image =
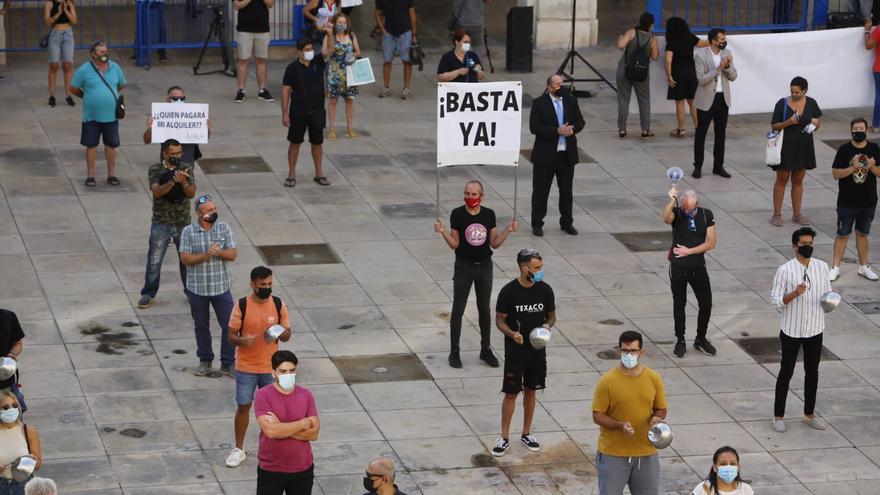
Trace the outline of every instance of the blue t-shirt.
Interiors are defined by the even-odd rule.
[[[81,89],[83,93],[83,122],[93,121],[100,122],[116,122],[116,98],[118,94],[118,87],[127,83],[122,70],[115,62],[109,60],[109,66],[102,76],[113,90],[113,92],[102,82],[101,78],[92,66],[92,62],[88,61],[80,66],[74,73],[71,86]]]

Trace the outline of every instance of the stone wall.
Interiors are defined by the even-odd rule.
[[[518,6],[535,6],[535,20],[534,43],[536,49],[567,49],[570,45],[572,0],[519,0]],[[577,49],[597,44],[598,33],[597,0],[577,0],[575,35],[575,43]]]

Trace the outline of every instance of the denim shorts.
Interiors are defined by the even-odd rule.
[[[108,122],[87,121],[82,123],[81,134],[81,145],[87,148],[93,148],[98,146],[100,140],[103,139],[103,143],[105,147],[115,148],[120,145],[120,141],[118,129],[118,121]]]
[[[274,376],[270,373],[252,373],[236,371],[236,389],[235,400],[237,405],[248,405],[252,404],[257,389],[274,383]]]
[[[50,33],[49,38],[48,50],[49,56],[49,63],[68,62],[73,62],[74,56],[75,41],[72,27],[64,30],[53,29]]]
[[[856,230],[860,233],[866,235],[870,234],[870,227],[875,214],[875,207],[865,208],[851,208],[837,207],[838,218],[837,223],[837,236],[842,237],[849,236],[852,231],[854,224]]]
[[[384,63],[392,63],[396,51],[403,62],[410,63],[409,51],[412,41],[412,31],[407,31],[399,36],[394,36],[388,33],[384,33],[382,47],[383,51]]]

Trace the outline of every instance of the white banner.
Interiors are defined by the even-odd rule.
[[[161,143],[168,139],[175,139],[181,143],[192,143],[203,144],[208,143],[208,130],[207,121],[209,117],[209,104],[200,104],[153,102],[151,111],[152,119],[152,143]]]
[[[520,154],[522,102],[522,85],[520,81],[508,82],[470,83],[438,83],[437,154],[438,167],[481,164],[517,166]]]
[[[731,84],[731,114],[758,113],[770,113],[779,99],[789,94],[789,83],[794,76],[803,76],[809,83],[808,95],[816,100],[821,109],[872,107],[874,95],[872,68],[874,52],[864,49],[863,27],[853,28],[786,33],[727,35],[728,47],[731,51],[738,76]],[[663,59],[665,40],[660,40],[661,57],[651,65],[651,109],[654,114],[675,113],[674,102],[666,99],[667,87]],[[630,112],[638,112],[634,94],[630,103]]]

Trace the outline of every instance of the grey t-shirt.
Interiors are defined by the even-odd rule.
[[[460,24],[468,27],[484,25],[484,0],[453,0],[453,13],[457,18]]]

